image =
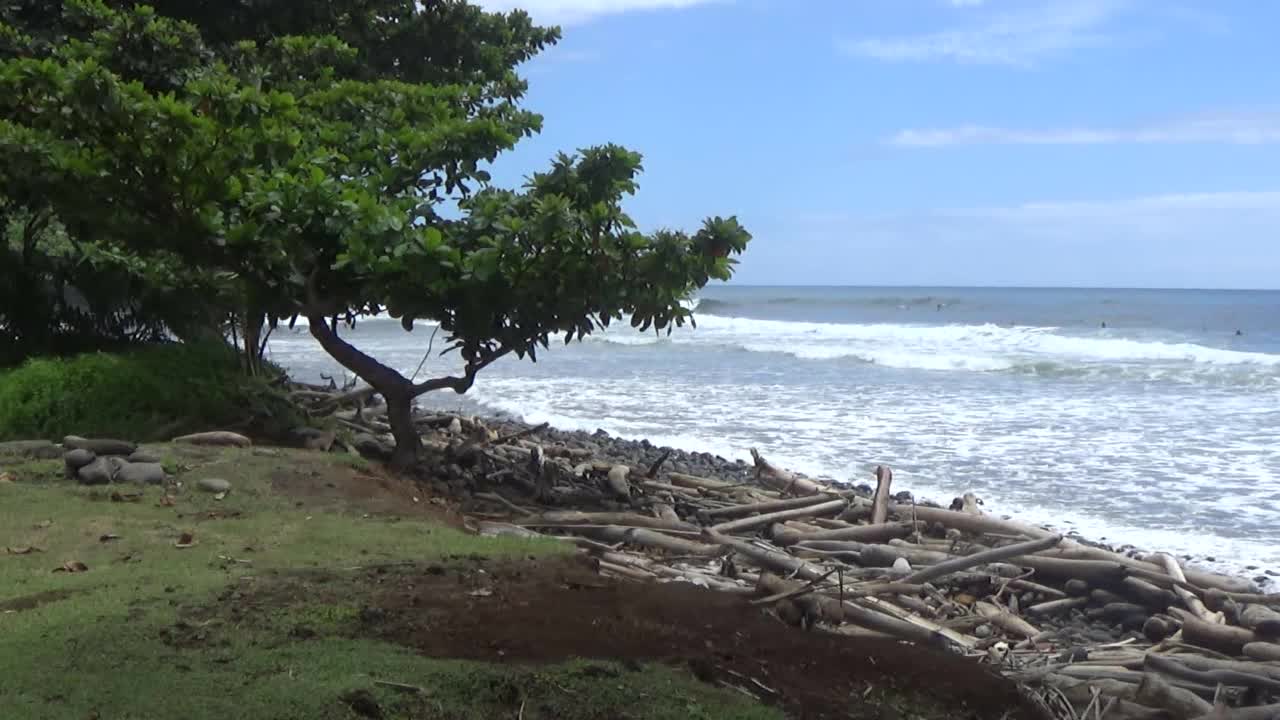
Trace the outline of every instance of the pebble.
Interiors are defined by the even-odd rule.
[[[893,561],[892,569],[901,572],[910,572],[912,568],[909,562],[904,558],[900,557]]]
[[[229,492],[231,488],[231,483],[226,480],[218,478],[201,478],[197,483],[197,487],[203,491],[213,493],[220,493]]]
[[[987,624],[983,624],[976,627],[973,634],[980,639],[985,639],[991,636],[993,630],[991,626]]]

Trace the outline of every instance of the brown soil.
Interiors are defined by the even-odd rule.
[[[580,560],[542,560],[498,565],[471,560],[448,565],[372,568],[351,575],[287,574],[232,604],[242,621],[263,616],[262,609],[287,608],[305,597],[307,603],[360,604],[359,623],[351,632],[410,646],[429,656],[501,662],[547,662],[575,658],[606,659],[625,663],[656,662],[684,665],[703,681],[733,684],[782,707],[795,718],[893,718],[914,716],[1002,720],[1040,717],[1013,684],[971,660],[899,643],[797,631],[738,597],[702,590],[687,584],[622,584],[600,577]]]
[[[283,464],[271,473],[272,489],[306,507],[340,507],[377,515],[426,518],[454,527],[462,527],[462,517],[447,501],[431,497],[411,480],[392,474],[380,466],[358,469],[329,462],[325,463],[301,464],[291,462]]]

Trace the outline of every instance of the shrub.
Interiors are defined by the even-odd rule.
[[[301,422],[284,395],[270,387],[269,379],[245,376],[236,353],[224,344],[154,344],[122,353],[91,353],[63,359],[35,359],[0,375],[0,440],[37,438],[58,439],[69,434],[116,437],[143,441],[162,440],[179,433],[233,426],[257,436],[282,437]]]

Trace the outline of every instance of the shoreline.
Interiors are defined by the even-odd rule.
[[[651,442],[647,439],[615,434],[599,429],[593,432],[579,429],[563,429],[550,422],[546,436],[558,442],[586,441],[605,444],[620,450],[620,455],[643,456],[644,452],[668,449],[686,465],[714,476],[732,476],[754,472],[753,467],[742,458],[733,459],[711,452],[691,450]],[[1172,553],[1179,561],[1199,570],[1244,579],[1263,591],[1271,591],[1280,587],[1280,568],[1248,564],[1244,561],[1224,561],[1221,554],[1211,556],[1185,553]],[[1079,543],[1134,557],[1167,551],[1157,546],[1130,542],[1115,543],[1072,527],[1073,523],[1058,524],[1039,522],[1016,512],[1001,512],[998,505],[987,506],[983,504],[982,513],[1009,520],[1027,523],[1043,529],[1058,532]],[[474,417],[491,426],[507,428],[511,433],[529,429],[541,424],[529,422],[513,413],[495,411],[473,414],[446,403],[440,403],[425,407],[418,407],[418,413],[427,415],[440,414]],[[788,471],[798,476],[851,489],[861,489],[869,495],[874,479],[868,472],[868,481],[844,480],[825,474],[808,474],[786,467]],[[925,495],[917,496],[905,480],[894,492],[913,497],[916,502],[926,506],[945,507],[962,496],[964,489],[950,498]],[[742,455],[747,458],[749,448],[743,448]],[[1142,532],[1142,528],[1132,528],[1136,532]],[[695,475],[695,471],[680,471]]]
[[[1147,717],[1168,709],[1166,688],[1177,687],[1182,717],[1209,717],[1217,704],[1273,712],[1269,691],[1280,691],[1280,594],[1266,594],[1249,579],[1200,570],[1165,553],[1141,554],[984,513],[977,498],[967,493],[946,508],[893,487],[891,471],[877,467],[877,484],[835,484],[793,474],[752,450],[753,464],[595,433],[562,430],[512,419],[425,413],[416,417],[425,452],[415,471],[419,485],[458,501],[471,529],[483,535],[551,539],[568,543],[602,575],[621,583],[686,583],[735,597],[796,628],[928,647],[977,660],[1014,682],[1044,707],[1071,705],[1064,717],[1086,717],[1101,702],[1121,703],[1121,717]],[[365,421],[378,427],[375,411]]]

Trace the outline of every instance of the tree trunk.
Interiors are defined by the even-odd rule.
[[[422,446],[420,437],[413,421],[412,412],[413,399],[411,393],[402,388],[392,392],[381,391],[387,403],[387,416],[396,444],[392,457],[392,465],[399,469],[408,469],[415,465],[419,457]]]
[[[413,384],[401,374],[359,350],[339,337],[323,315],[310,312],[307,317],[310,332],[326,352],[344,367],[368,383],[375,391],[383,396],[387,403],[388,419],[397,444],[392,459],[393,466],[402,469],[406,469],[416,464],[421,448],[421,440],[412,419]]]

